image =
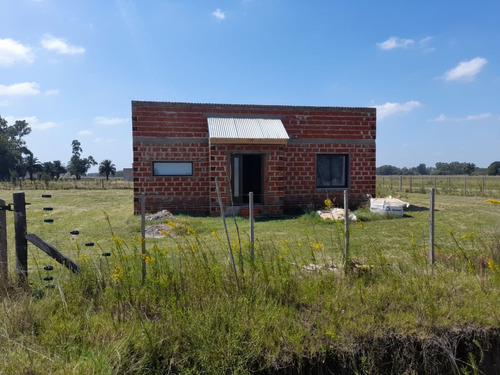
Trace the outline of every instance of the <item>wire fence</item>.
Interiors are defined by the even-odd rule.
[[[79,180],[73,179],[61,179],[56,181],[26,180],[22,180],[22,179],[10,182],[8,181],[0,181],[0,190],[70,190],[74,189],[89,190],[129,189],[133,189],[133,182],[124,180],[121,178],[110,178],[109,180],[96,178],[83,178]]]
[[[500,176],[434,176],[377,176],[377,193],[381,195],[400,193],[427,193],[432,188],[436,189],[436,194],[456,195],[467,196],[477,196],[500,197]]]

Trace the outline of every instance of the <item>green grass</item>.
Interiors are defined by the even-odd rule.
[[[415,176],[377,176],[377,192],[385,195],[403,193],[426,193],[429,189],[435,187],[439,194],[471,196],[481,196],[500,197],[500,176],[473,176],[459,175],[455,176],[435,175],[425,175],[423,176],[417,175]]]
[[[346,277],[343,272],[307,271],[301,267],[312,263],[341,265],[344,243],[343,226],[310,214],[271,220],[259,217],[255,225],[256,241],[255,261],[249,257],[248,220],[237,218],[243,254],[244,274],[240,270],[239,250],[233,218],[227,220],[237,264],[240,290],[236,285],[220,218],[177,216],[171,221],[168,238],[147,239],[147,274],[145,283],[140,282],[142,262],[139,218],[133,216],[131,190],[26,190],[28,232],[37,234],[79,263],[83,269],[79,275],[74,275],[58,266],[50,273],[41,267],[54,262],[30,245],[30,290],[23,290],[16,286],[14,273],[12,213],[8,213],[11,281],[0,288],[0,373],[53,374],[79,373],[84,374],[234,373],[269,372],[290,368],[292,373],[302,366],[335,357],[340,365],[358,366],[351,372],[376,374],[380,351],[366,347],[358,362],[354,355],[361,342],[386,337],[434,337],[444,330],[455,330],[467,327],[487,329],[500,326],[500,206],[485,202],[486,197],[437,195],[436,200],[436,233],[437,263],[431,268],[425,254],[429,239],[429,196],[422,194],[407,194],[401,198],[413,204],[403,219],[371,214],[367,208],[355,211],[363,223],[351,222],[350,245],[351,256],[362,265]],[[480,358],[471,352],[459,368],[470,372]],[[42,278],[49,274],[54,276],[53,289],[47,289]],[[11,203],[11,191],[0,191],[0,197]],[[52,199],[42,199],[40,194],[52,194]],[[55,220],[51,225],[42,221],[49,217]],[[95,242],[95,247],[85,247],[87,242]],[[102,252],[111,252],[111,257],[103,257]],[[78,237],[68,233],[79,229]],[[49,205],[54,211],[43,211]]]

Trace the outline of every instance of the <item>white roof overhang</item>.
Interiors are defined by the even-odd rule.
[[[208,121],[209,138],[211,143],[217,144],[286,144],[289,138],[288,134],[281,120],[277,119],[247,118],[220,118],[210,117],[206,120]]]

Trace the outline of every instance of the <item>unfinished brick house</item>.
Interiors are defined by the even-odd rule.
[[[299,106],[208,104],[132,101],[134,204],[136,214],[141,210],[140,196],[145,195],[147,213],[167,209],[174,212],[198,213],[216,215],[220,213],[216,186],[218,185],[225,205],[231,206],[236,213],[248,211],[249,192],[253,192],[257,215],[279,215],[289,212],[306,211],[320,207],[326,198],[335,199],[341,207],[343,191],[348,189],[350,202],[354,207],[366,201],[366,194],[375,194],[376,182],[376,110],[372,108],[319,107]]]

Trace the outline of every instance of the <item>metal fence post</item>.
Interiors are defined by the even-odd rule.
[[[434,232],[435,224],[434,220],[435,204],[435,188],[431,188],[430,193],[430,227],[429,234],[430,232],[429,243],[429,256],[430,264],[433,265],[435,260],[434,247]]]
[[[253,192],[249,192],[249,212],[250,232],[250,256],[252,263],[254,260],[254,249],[255,245],[254,234],[254,199]]]
[[[145,282],[146,274],[146,258],[145,260],[146,252],[146,247],[145,226],[145,204],[146,198],[144,194],[142,194],[141,197],[141,242],[142,264],[142,284],[146,283]]]
[[[344,270],[345,274],[348,274],[349,270],[349,220],[348,199],[348,190],[344,190],[344,211],[345,233],[345,239]]]

